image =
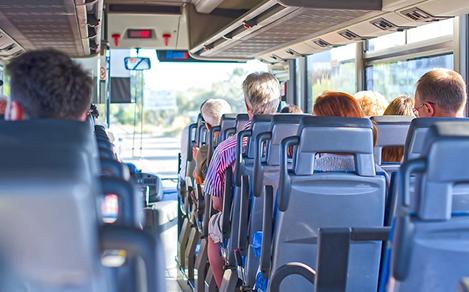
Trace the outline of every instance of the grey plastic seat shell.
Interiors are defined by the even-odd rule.
[[[439,122],[449,122],[456,121],[469,120],[466,118],[453,118],[438,117],[434,118],[417,118],[412,120],[408,133],[405,144],[405,153],[404,160],[419,158],[421,154],[425,137],[428,130],[434,123]]]
[[[9,148],[3,146],[0,157],[3,163],[0,167],[0,197],[1,221],[11,223],[0,226],[2,237],[0,241],[0,253],[2,261],[14,274],[34,288],[34,291],[107,291],[104,281],[104,271],[100,264],[97,217],[95,179],[89,170],[89,161],[85,154],[78,154],[73,150],[58,149],[52,153],[25,151],[32,148],[21,147]],[[44,168],[45,160],[49,167]]]
[[[375,152],[374,152],[376,164],[380,166],[387,171],[393,172],[398,170],[400,165],[400,161],[386,163],[382,161],[382,155],[383,147],[392,146],[400,146],[404,147],[406,140],[411,121],[415,118],[414,117],[408,116],[396,116],[390,115],[388,116],[377,116],[370,119],[375,123],[377,130],[377,142],[375,146]]]
[[[443,122],[468,122],[469,119],[465,118],[418,118],[414,119],[411,123],[406,141],[405,148],[404,161],[412,159],[416,159],[421,157],[424,150],[425,140],[427,134],[431,126],[436,123]],[[417,197],[412,194],[410,195],[411,201],[411,207],[415,209]],[[469,188],[465,187],[466,191],[464,190],[464,186],[460,186],[460,194],[469,193]],[[456,205],[462,204],[464,206],[468,206],[469,202],[461,202],[458,197]],[[415,189],[419,188],[418,184]],[[415,177],[419,177],[418,173]]]
[[[44,147],[57,149],[58,148],[76,149],[79,152],[84,152],[89,158],[91,162],[90,167],[95,174],[100,173],[98,152],[96,139],[88,124],[84,122],[73,121],[69,120],[27,120],[23,121],[0,121],[0,146],[15,146],[19,147],[23,145],[34,145],[38,146],[43,145]]]
[[[272,273],[279,267],[290,262],[301,262],[316,269],[316,259],[318,229],[322,227],[376,227],[383,226],[386,182],[384,177],[376,175],[374,165],[371,121],[367,119],[305,117],[299,129],[299,143],[293,169],[288,171],[285,164],[281,164],[281,178],[277,200],[279,209],[275,217],[272,251]],[[348,272],[348,283],[346,291],[376,291],[378,279],[381,244],[376,242],[366,242],[351,245]],[[317,153],[352,153],[355,158],[355,172],[330,172],[324,173],[315,171],[314,165]],[[293,291],[312,291],[314,286],[295,275],[282,282],[281,289]]]
[[[278,187],[280,168],[280,147],[281,141],[285,138],[296,134],[302,118],[307,115],[277,114],[272,117],[272,121],[270,128],[267,132],[271,132],[271,138],[268,142],[266,162],[260,164],[259,174],[251,176],[249,181],[251,188],[251,195],[257,193],[251,201],[249,220],[248,238],[252,239],[255,233],[262,230],[262,223],[263,201],[262,195],[264,186],[269,185],[273,186],[275,195]],[[259,259],[255,254],[254,248],[250,242],[248,247],[245,270],[246,278],[246,283],[249,287],[254,285],[255,279],[259,264]],[[262,159],[255,154],[254,160]]]
[[[396,282],[393,291],[456,291],[460,279],[469,273],[469,267],[467,263],[469,259],[469,215],[467,207],[462,210],[454,210],[456,200],[461,200],[458,185],[469,183],[469,158],[466,154],[469,150],[469,121],[438,122],[429,128],[422,146],[421,158],[424,160],[425,168],[422,174],[418,176],[415,183],[417,186],[415,194],[418,198],[417,205],[406,212],[404,207],[406,200],[401,200],[399,215],[394,235],[392,269]],[[468,203],[469,193],[465,192],[465,202]],[[411,173],[405,179],[409,183]],[[414,164],[415,160],[407,163]],[[403,196],[410,197],[409,193]]]

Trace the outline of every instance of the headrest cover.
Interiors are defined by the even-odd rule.
[[[460,183],[469,183],[469,157],[467,154],[469,151],[469,121],[460,120],[462,121],[444,122],[438,122],[429,128],[427,135],[423,143],[423,156],[426,157],[427,165],[426,171],[419,181],[420,185],[419,197],[417,210],[421,218],[437,220],[446,220],[451,217],[454,185]]]
[[[303,119],[302,123],[299,130],[300,142],[297,153],[297,158],[295,172],[298,175],[311,175],[314,171],[314,163],[317,153],[346,153],[354,155],[355,159],[355,167],[357,174],[364,176],[375,176],[375,168],[373,154],[373,139],[372,124],[371,120],[364,118],[323,117],[315,117],[311,116]]]
[[[449,122],[469,120],[465,118],[451,118],[439,117],[437,118],[419,118],[413,119],[410,125],[408,133],[405,144],[405,160],[413,159],[421,157],[423,149],[423,144],[428,128],[437,122]]]

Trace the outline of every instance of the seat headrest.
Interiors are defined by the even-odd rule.
[[[222,117],[220,125],[221,129],[221,133],[222,133],[227,129],[235,127],[236,123],[236,114],[224,114]]]
[[[376,126],[378,132],[377,139],[375,155],[376,160],[379,165],[382,161],[382,147],[391,146],[404,146],[407,136],[411,121],[415,118],[414,117],[408,116],[397,116],[390,115],[386,116],[377,116],[370,118]]]
[[[405,144],[405,152],[404,159],[406,160],[413,159],[421,157],[423,149],[423,143],[428,130],[434,123],[439,122],[449,122],[467,120],[467,118],[455,118],[438,117],[434,118],[417,118],[413,119],[410,125],[408,133]]]
[[[19,146],[26,145],[32,149],[44,146],[52,148],[71,148],[86,152],[89,157],[95,164],[92,166],[97,173],[99,170],[97,141],[89,125],[85,122],[66,120],[39,119],[37,120],[11,121],[0,121],[0,146]]]
[[[298,175],[309,175],[314,173],[314,163],[317,153],[346,153],[354,155],[356,173],[363,176],[375,176],[375,167],[373,155],[373,138],[372,123],[370,119],[364,118],[323,117],[322,117],[313,116],[304,118],[298,131],[300,138],[300,143],[298,147],[297,153],[295,173]]]
[[[236,132],[237,132],[241,131],[249,120],[249,116],[246,114],[238,114],[236,120]]]
[[[271,140],[269,144],[269,150],[267,154],[267,161],[268,165],[276,166],[280,166],[280,153],[281,143],[284,138],[291,136],[296,135],[301,122],[304,117],[310,117],[310,114],[277,114],[273,116],[272,127],[272,136]]]
[[[255,115],[252,120],[252,126],[251,124],[252,133],[251,137],[249,140],[248,154],[248,158],[254,158],[255,156],[256,146],[255,146],[258,135],[271,129],[271,126],[273,115]]]
[[[304,117],[308,117],[312,115],[306,114],[294,114],[280,113],[273,116],[273,123],[284,123],[282,122],[289,123],[297,123],[299,124]]]
[[[273,115],[254,115],[252,122],[254,127],[255,123],[262,122],[271,122],[273,118]]]
[[[469,157],[467,154],[469,151],[469,120],[461,121],[449,122],[436,122],[429,128],[423,143],[423,147],[422,155],[426,160],[426,170],[419,181],[420,185],[420,197],[418,209],[419,217],[429,219],[442,220],[451,218],[452,206],[453,188],[456,184],[465,183],[469,183]]]
[[[223,114],[221,119],[223,120],[221,121],[226,120],[236,120],[237,114],[233,113],[225,113],[227,114]]]
[[[410,124],[413,119],[414,121],[415,117],[411,116],[393,115],[386,115],[384,116],[374,116],[370,118],[373,121],[378,125],[381,124]]]

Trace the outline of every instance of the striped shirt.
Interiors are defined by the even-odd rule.
[[[224,188],[225,176],[225,172],[228,167],[234,168],[235,160],[236,162],[237,135],[233,135],[235,136],[230,137],[218,145],[214,152],[212,159],[208,168],[207,173],[205,179],[204,192],[212,196],[219,197],[223,196]],[[250,128],[251,122],[249,121],[243,128],[243,130]]]

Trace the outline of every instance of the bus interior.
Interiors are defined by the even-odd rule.
[[[0,127],[0,291],[108,292],[167,291],[315,291],[319,292],[450,291],[469,291],[469,126],[466,88],[460,117],[425,117],[419,112],[435,106],[436,102],[417,103],[416,87],[424,74],[436,69],[457,72],[463,83],[469,84],[469,0],[0,0],[0,111],[5,118]],[[7,67],[26,54],[46,49],[64,53],[91,77],[91,107],[84,122],[45,118],[13,120],[14,102],[22,98]],[[255,72],[267,72],[276,85],[277,112],[256,114],[245,85],[251,76],[266,76]],[[352,96],[361,107],[362,116],[333,117],[317,113],[320,99],[330,95]],[[319,160],[329,154],[335,157],[351,156],[352,170],[318,170]],[[215,125],[204,116],[204,106],[215,100],[229,106]],[[212,175],[225,164],[223,152],[231,140],[233,160],[214,177],[221,180],[221,195],[212,189]],[[412,103],[409,114],[386,114],[385,110],[398,97]],[[197,173],[203,148],[206,152],[204,180]],[[385,150],[394,147],[399,159],[387,161]],[[22,77],[34,83],[33,75],[26,74]]]

